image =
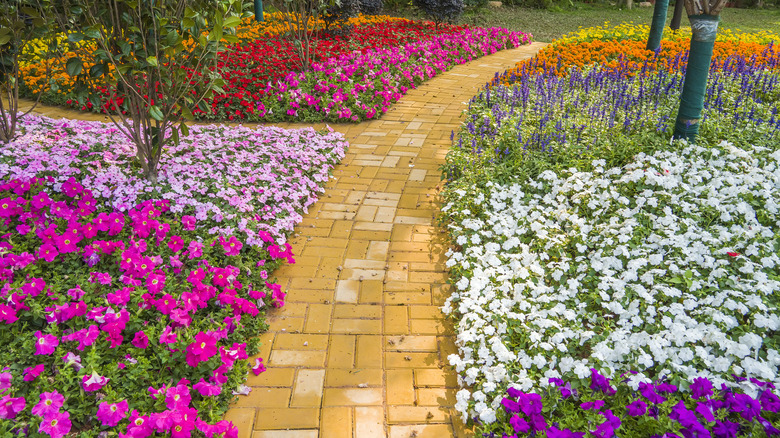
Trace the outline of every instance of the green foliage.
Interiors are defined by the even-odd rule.
[[[462,13],[464,8],[464,0],[414,0],[414,5],[428,17],[437,23],[452,22],[456,21]]]
[[[136,145],[138,158],[147,178],[156,182],[159,158],[166,144],[178,138],[184,126],[180,121],[192,118],[192,111],[224,85],[216,61],[223,44],[238,41],[233,31],[240,22],[243,6],[241,0],[164,0],[153,2],[134,0],[62,0],[62,7],[57,9],[57,17],[62,29],[66,29],[70,43],[84,42],[76,55],[67,61],[66,68],[69,75],[76,77],[77,100],[83,104],[88,100],[96,107],[102,106],[118,117],[115,124]],[[101,103],[95,91],[106,89],[112,100],[106,104]],[[85,50],[95,62],[88,71],[82,67]],[[128,115],[130,120],[123,118],[123,113]]]
[[[45,12],[50,8],[49,0],[8,0],[0,3],[0,142],[5,143],[9,142],[15,137],[17,123],[19,119],[18,108],[19,88],[21,84],[19,68],[20,62],[25,56],[24,50],[26,43],[35,38],[45,38],[51,34],[53,24]],[[45,61],[48,53],[39,54]]]

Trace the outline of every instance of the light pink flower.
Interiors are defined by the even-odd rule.
[[[110,380],[109,378],[98,375],[94,370],[90,376],[83,376],[82,381],[82,386],[84,390],[90,392],[99,390],[105,386]]]

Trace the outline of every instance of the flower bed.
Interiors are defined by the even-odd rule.
[[[466,120],[448,157],[445,215],[455,247],[448,255],[455,291],[443,309],[457,318],[459,354],[449,357],[466,387],[457,394],[457,410],[478,422],[480,432],[502,435],[564,437],[598,436],[745,436],[777,433],[780,353],[778,307],[779,195],[780,90],[777,71],[766,67],[779,64],[780,56],[771,45],[762,49],[762,63],[736,55],[711,71],[699,144],[668,143],[684,74],[651,68],[634,69],[625,57],[613,65],[582,68],[560,61],[566,78],[531,62],[518,73],[511,87],[494,83],[471,101]],[[701,385],[717,388],[703,396]]]
[[[219,67],[224,68],[225,92],[214,97],[206,111],[193,109],[194,116],[203,119],[265,121],[355,121],[376,118],[409,89],[457,64],[507,48],[530,43],[530,35],[496,28],[486,29],[446,25],[436,26],[432,23],[384,17],[356,20],[348,35],[324,32],[315,40],[314,65],[309,73],[299,74],[299,62],[290,42],[279,33],[279,23],[263,26],[247,22],[236,31],[244,40],[228,47],[221,57]],[[46,91],[43,98],[45,102],[69,105],[85,111],[98,110],[89,103],[81,106],[72,95],[73,79],[62,73],[68,55],[48,62],[60,87],[55,92]],[[23,74],[28,92],[43,89],[46,63],[33,63],[24,67]],[[107,109],[124,103],[121,97],[111,102],[106,92],[101,92]]]
[[[532,66],[538,73],[565,75],[571,67],[581,68],[596,64],[612,69],[621,68],[630,73],[644,71],[648,69],[662,69],[672,72],[677,71],[684,62],[690,43],[690,29],[685,29],[673,34],[667,27],[659,52],[655,53],[646,49],[649,26],[623,24],[613,27],[605,26],[580,30],[555,41],[538,52],[534,59],[519,62],[516,68],[506,72],[493,82],[510,84],[516,81],[516,77]],[[713,49],[713,59],[720,68],[729,56],[738,55],[747,59],[755,57],[753,62],[763,64],[771,63],[770,68],[780,68],[772,54],[780,50],[777,46],[780,36],[770,32],[754,33],[737,33],[726,30],[719,33]]]
[[[148,186],[128,162],[132,153],[123,139],[109,125],[32,118],[22,127],[23,135],[8,147],[19,155],[4,154],[1,159],[0,214],[5,219],[0,227],[1,324],[0,381],[0,432],[60,438],[69,433],[89,438],[119,432],[121,436],[142,437],[157,433],[175,436],[236,436],[237,428],[219,419],[232,398],[249,390],[243,384],[249,371],[259,374],[264,368],[261,358],[251,359],[258,352],[257,334],[264,329],[264,308],[283,305],[285,294],[272,278],[273,269],[294,259],[285,238],[327,179],[329,169],[342,157],[345,144],[339,134],[271,129],[192,127],[190,135],[164,157],[159,187]],[[222,157],[211,149],[228,151]]]
[[[301,219],[300,213],[314,202],[333,165],[343,157],[346,144],[339,133],[318,134],[313,129],[287,130],[272,127],[255,130],[239,127],[194,126],[190,128],[191,134],[176,145],[168,146],[159,165],[160,179],[156,188],[139,173],[128,174],[125,170],[133,167],[134,147],[110,124],[28,117],[20,125],[28,133],[0,152],[0,178],[28,178],[41,175],[50,176],[58,185],[74,175],[97,196],[123,211],[143,200],[154,198],[171,200],[173,213],[192,215],[201,221],[209,234],[236,234],[251,245],[264,245],[259,232],[270,233],[274,240],[288,234]]]

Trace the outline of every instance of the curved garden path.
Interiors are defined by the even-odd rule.
[[[511,67],[519,60],[532,57],[544,44],[536,43],[516,49],[502,51],[453,68],[410,91],[380,119],[353,125],[337,125],[333,128],[345,134],[350,147],[319,201],[310,208],[291,240],[297,264],[285,266],[276,272],[280,285],[289,292],[285,307],[268,312],[269,331],[261,336],[261,354],[269,369],[258,377],[251,374],[247,383],[253,390],[248,396],[240,396],[225,416],[239,426],[239,438],[412,438],[469,436],[453,409],[458,380],[445,359],[456,351],[452,329],[439,310],[448,294],[444,233],[434,223],[438,211],[437,196],[441,186],[439,169],[450,144],[450,132],[458,128],[467,101],[496,73]],[[40,106],[35,112],[50,116],[102,120],[106,117]],[[283,127],[302,127],[288,123]]]

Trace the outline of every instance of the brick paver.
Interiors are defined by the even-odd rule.
[[[266,373],[248,379],[252,392],[233,403],[225,416],[239,426],[239,438],[409,438],[470,436],[453,409],[458,381],[446,358],[456,351],[452,328],[439,309],[449,294],[442,231],[435,226],[441,185],[439,168],[450,144],[450,133],[458,128],[466,102],[495,74],[513,66],[518,60],[532,57],[544,44],[536,44],[500,52],[454,68],[409,91],[381,120],[332,127],[345,135],[351,146],[344,159],[335,169],[321,200],[310,208],[290,241],[298,263],[277,270],[278,281],[289,294],[285,307],[268,312],[269,331],[261,336],[261,354],[268,366]],[[37,112],[56,117],[106,119],[99,116],[41,107]]]

